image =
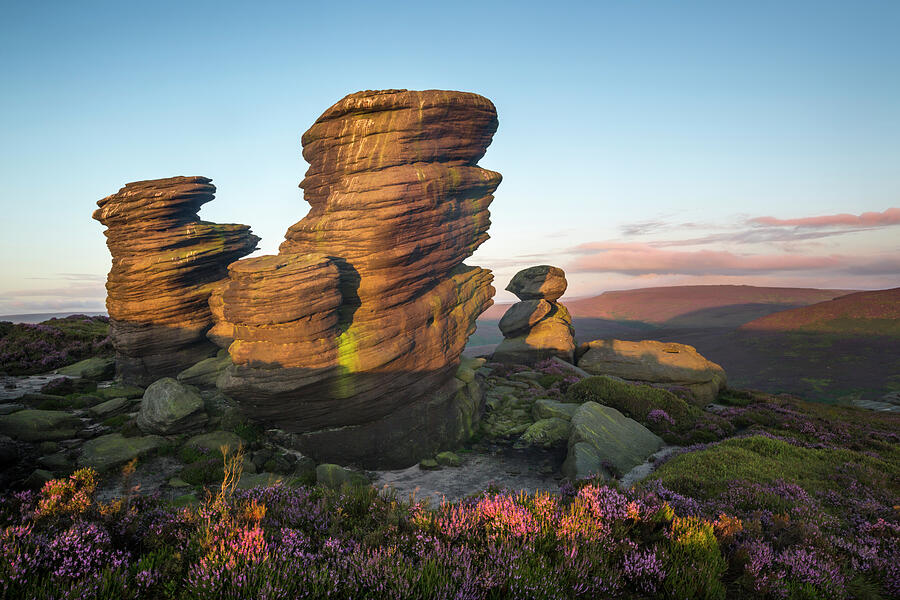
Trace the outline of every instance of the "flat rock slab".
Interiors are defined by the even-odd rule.
[[[428,499],[432,506],[437,506],[441,501],[456,502],[470,495],[482,492],[491,485],[496,485],[508,490],[533,492],[542,491],[558,492],[559,480],[550,473],[540,472],[539,461],[516,455],[468,454],[462,455],[463,461],[460,467],[447,467],[437,470],[421,470],[418,465],[402,470],[378,471],[373,485],[377,488],[394,488],[401,499],[413,496],[417,499]]]
[[[213,455],[219,455],[221,446],[227,446],[232,452],[243,444],[242,439],[236,434],[226,431],[215,431],[198,435],[189,439],[184,446],[205,450]]]
[[[55,373],[71,377],[81,378],[93,381],[103,381],[112,379],[115,374],[115,359],[112,357],[94,357],[57,369]]]
[[[81,420],[70,413],[63,411],[33,410],[28,409],[0,416],[0,433],[21,441],[30,442],[55,441],[74,437],[82,428]]]
[[[165,439],[159,436],[125,437],[118,433],[112,433],[90,440],[84,444],[81,455],[78,460],[79,467],[92,467],[102,472],[121,466],[131,460],[145,455],[157,449],[165,443]]]
[[[28,393],[38,393],[40,389],[50,382],[64,377],[64,375],[50,374],[39,374],[41,375],[21,376],[0,376],[0,401],[12,400],[17,399]]]

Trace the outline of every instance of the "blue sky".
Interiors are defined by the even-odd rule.
[[[297,186],[307,166],[300,154],[300,136],[325,109],[349,92],[377,88],[456,89],[484,94],[496,104],[501,125],[481,165],[505,176],[492,207],[492,238],[467,262],[493,268],[501,291],[516,269],[547,262],[568,269],[571,297],[625,288],[688,283],[740,283],[872,289],[900,284],[900,198],[900,2],[852,2],[464,2],[442,3],[303,2],[3,3],[0,21],[0,199],[4,211],[0,239],[0,314],[102,308],[109,258],[100,224],[90,220],[95,202],[130,181],[178,175],[206,175],[218,186],[217,198],[200,212],[205,220],[248,223],[262,239],[262,252],[274,253],[287,228],[308,211]]]

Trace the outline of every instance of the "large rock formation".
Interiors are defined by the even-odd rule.
[[[352,93],[327,110],[302,137],[303,155],[311,165],[301,186],[311,207],[308,215],[289,229],[277,255],[242,260],[229,266],[229,281],[211,297],[217,321],[212,337],[228,345],[233,364],[219,381],[225,392],[239,401],[244,412],[292,433],[297,448],[321,461],[354,462],[363,466],[407,466],[468,436],[482,406],[479,382],[458,369],[460,354],[479,314],[492,304],[491,272],[461,264],[488,236],[489,206],[501,175],[476,166],[498,125],[494,105],[482,96],[463,92],[387,90]]]
[[[107,280],[107,307],[110,317],[112,342],[116,351],[116,375],[126,382],[145,385],[161,377],[172,376],[215,352],[217,348],[205,338],[213,322],[208,301],[213,285],[225,277],[227,265],[253,251],[259,238],[251,234],[248,225],[201,222],[197,214],[201,206],[214,198],[215,187],[206,177],[173,177],[165,179],[129,183],[117,193],[100,200],[93,217],[106,226],[107,244],[112,255],[112,267]]]
[[[553,357],[559,357],[570,363],[574,363],[574,328],[568,311],[558,300],[566,290],[567,284],[563,270],[549,265],[539,265],[522,270],[513,277],[506,289],[516,295],[521,301],[511,306],[500,320],[499,327],[505,338],[493,352],[493,361],[529,364]]]
[[[650,340],[638,341],[627,341],[609,339],[592,341],[581,345],[579,349],[578,367],[593,375],[610,375],[633,381],[645,382],[686,388],[693,403],[702,406],[715,400],[719,392],[726,384],[726,374],[722,367],[699,354],[694,347],[683,344]]]

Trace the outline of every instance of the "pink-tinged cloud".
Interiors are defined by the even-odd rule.
[[[595,272],[618,273],[629,275],[738,275],[789,272],[837,272],[865,274],[900,274],[900,257],[880,255],[874,256],[849,256],[839,255],[817,256],[793,254],[737,254],[726,251],[701,250],[697,251],[674,251],[643,244],[597,242],[579,245],[572,252],[577,255],[567,269],[575,272]]]
[[[790,226],[806,228],[831,227],[881,227],[895,225],[900,225],[900,208],[893,207],[881,212],[866,212],[858,215],[844,214],[829,215],[791,219],[780,219],[769,216],[760,217],[749,219],[750,223],[767,226]]]

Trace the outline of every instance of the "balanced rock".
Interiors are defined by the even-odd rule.
[[[506,289],[514,294],[521,300],[545,299],[550,302],[554,302],[562,296],[567,288],[567,282],[564,271],[560,268],[548,265],[538,265],[519,271],[512,279]]]
[[[194,391],[171,378],[163,378],[148,387],[143,397],[137,419],[138,428],[145,433],[167,435],[185,432],[202,426],[207,420],[202,398]]]
[[[197,214],[201,206],[214,198],[215,187],[206,177],[172,177],[172,178],[129,183],[117,193],[100,200],[93,217],[106,226],[107,245],[112,256],[112,268],[107,279],[107,307],[110,317],[110,334],[116,353],[116,376],[127,383],[146,385],[160,377],[172,376],[216,352],[216,347],[205,337],[213,322],[208,299],[215,284],[225,277],[228,264],[252,252],[259,240],[246,225],[201,222]]]
[[[690,391],[695,403],[701,406],[713,401],[726,383],[726,376],[723,368],[705,358],[690,345],[649,340],[639,341],[626,341],[610,339],[593,341],[582,345],[579,349],[578,367],[592,374],[616,376],[627,380],[672,385],[686,388]]]
[[[477,381],[467,381],[467,371],[455,376],[466,340],[475,330],[475,318],[492,304],[491,272],[462,264],[488,237],[489,205],[502,176],[477,166],[498,125],[494,104],[477,94],[448,91],[387,90],[352,93],[327,110],[302,137],[303,156],[311,164],[301,185],[310,208],[308,215],[288,229],[278,255],[245,259],[229,266],[227,283],[215,289],[209,301],[216,323],[213,336],[228,347],[232,362],[218,383],[251,416],[296,436],[297,449],[321,462],[355,463],[367,467],[403,467],[458,443],[473,429],[469,422],[481,412]]]
[[[500,320],[499,326],[505,339],[494,349],[493,361],[529,364],[556,357],[574,364],[574,329],[571,317],[567,309],[557,301],[568,287],[563,270],[546,264],[524,269],[515,275],[506,289],[516,294],[522,301],[512,305]]]

